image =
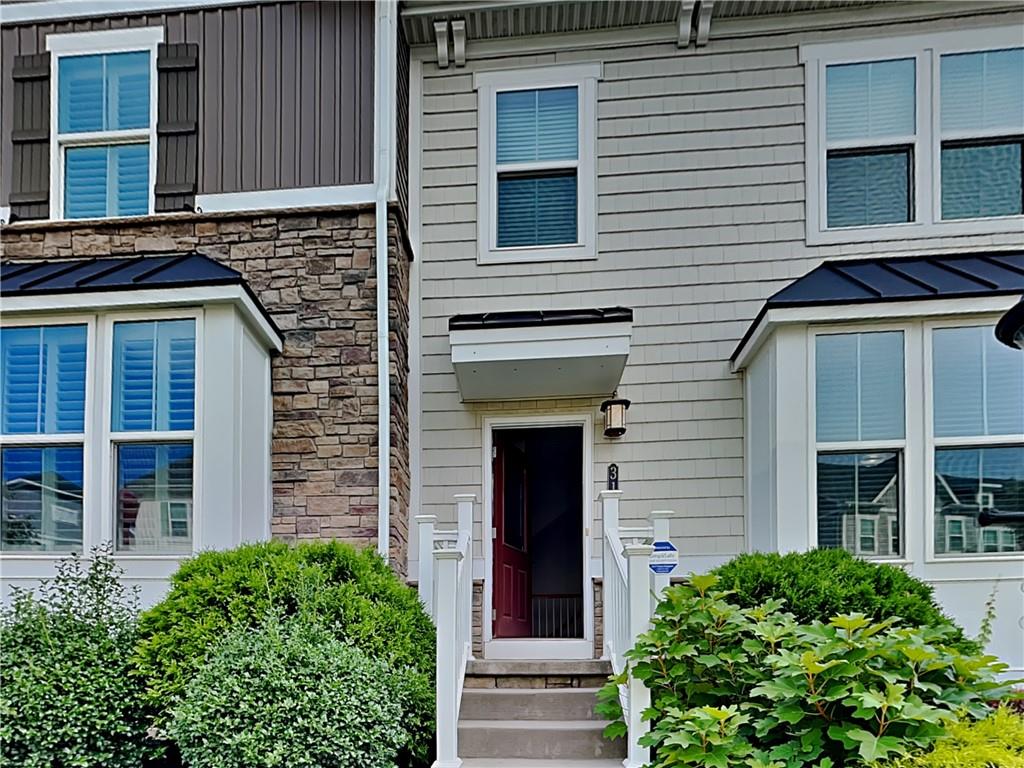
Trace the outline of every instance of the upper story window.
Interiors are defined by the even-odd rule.
[[[562,67],[483,73],[474,76],[479,95],[478,164],[478,235],[480,263],[491,263],[590,258],[596,257],[596,84],[600,74],[600,65],[577,65]]]
[[[46,38],[55,80],[55,110],[51,117],[51,200],[56,201],[58,217],[68,219],[145,215],[154,212],[153,178],[156,161],[156,48],[163,38],[163,28],[143,28],[50,36]]]
[[[1024,51],[1015,30],[1006,27],[903,38],[805,46],[800,53],[806,65],[807,125],[807,240],[812,244],[877,241],[976,233],[1017,232],[1024,226],[1024,192],[1022,188],[1022,139],[1024,132]]]

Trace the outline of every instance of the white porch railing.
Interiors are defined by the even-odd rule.
[[[668,525],[672,512],[652,512],[654,527],[621,527],[619,517],[619,501],[622,491],[601,491],[603,530],[603,616],[604,650],[616,675],[620,675],[631,666],[624,654],[635,645],[637,637],[649,629],[657,598],[668,584],[668,576],[653,576],[649,568],[653,540],[656,536],[668,540]],[[650,706],[650,691],[641,681],[629,675],[626,685],[619,686],[619,698],[627,728],[627,755],[624,768],[639,768],[650,761],[650,750],[638,742],[649,730],[649,723],[642,719],[642,712]]]
[[[434,620],[437,632],[436,665],[436,720],[437,754],[434,768],[458,768],[461,764],[458,755],[458,719],[467,664],[472,655],[472,597],[473,583],[472,520],[475,494],[456,495],[458,528],[454,531],[435,530],[436,516],[422,515],[416,517],[419,533],[419,593],[425,607]]]

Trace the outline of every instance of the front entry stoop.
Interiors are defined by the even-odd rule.
[[[597,660],[575,661],[484,661],[469,661],[460,712],[458,744],[464,768],[608,768],[620,766],[625,753],[625,740],[608,741],[601,736],[608,721],[600,720],[594,711],[597,691],[611,672],[609,663]]]

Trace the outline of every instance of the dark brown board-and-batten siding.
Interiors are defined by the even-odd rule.
[[[15,56],[45,52],[46,35],[130,27],[164,26],[166,43],[196,43],[199,50],[199,139],[197,193],[206,194],[283,188],[368,183],[373,181],[374,14],[372,2],[303,2],[299,3],[271,3],[75,21],[4,26],[0,33],[0,205],[8,205],[12,182],[13,68]]]

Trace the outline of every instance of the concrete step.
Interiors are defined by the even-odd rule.
[[[613,759],[544,759],[468,758],[462,761],[462,768],[621,768],[622,760],[617,758]]]
[[[597,659],[571,660],[562,659],[542,660],[499,660],[475,659],[469,661],[467,667],[467,675],[498,676],[520,675],[527,676],[580,676],[607,675],[611,674],[610,661]]]
[[[532,689],[502,688],[490,688],[478,689],[466,688],[463,693],[460,718],[470,720],[515,720],[522,721],[545,720],[577,720],[584,721],[597,719],[594,709],[598,688],[536,688]]]
[[[621,758],[625,756],[625,740],[609,741],[601,736],[608,722],[595,720],[585,721],[563,720],[531,721],[489,720],[460,720],[458,728],[459,757],[499,759],[506,767],[514,758],[559,760],[580,759]]]

